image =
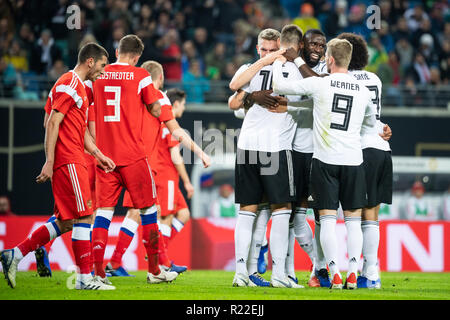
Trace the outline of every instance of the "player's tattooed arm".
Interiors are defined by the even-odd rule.
[[[150,105],[147,105],[147,111],[155,117],[158,118],[160,116],[161,112],[161,104],[157,101]]]
[[[62,122],[64,118],[64,114],[62,112],[58,112],[55,108],[51,113],[47,122],[46,125],[44,144],[46,160],[40,174],[36,178],[36,183],[42,183],[52,178],[55,152],[55,148],[58,137],[59,127]]]

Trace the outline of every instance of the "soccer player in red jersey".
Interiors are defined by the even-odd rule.
[[[143,137],[151,167],[154,175],[158,174],[154,169],[158,155],[156,147],[162,133],[161,123],[165,124],[172,135],[201,159],[205,167],[209,166],[210,162],[209,156],[204,153],[198,145],[193,142],[183,129],[181,129],[172,111],[172,106],[166,95],[162,93],[164,97],[159,100],[161,107],[161,113],[159,117],[148,116],[144,118]],[[140,222],[139,211],[133,208],[134,206],[128,191],[126,190],[123,201],[123,206],[129,208],[126,216],[123,222],[116,247],[110,262],[106,267],[106,271],[114,275],[125,275],[127,274],[121,266],[122,257],[130,244]],[[158,89],[162,88],[164,84],[164,75],[162,65],[155,61],[145,61],[142,65],[152,76],[154,87]],[[159,241],[159,259],[164,253],[163,241]],[[157,208],[160,213],[160,208],[158,204]],[[162,264],[161,258],[159,263]]]
[[[2,251],[0,257],[6,280],[13,289],[16,284],[16,275],[18,264],[25,255],[41,247],[51,240],[72,229],[72,247],[78,272],[76,284],[76,289],[99,290],[114,290],[115,286],[109,286],[90,274],[91,260],[90,229],[92,222],[92,202],[89,184],[89,180],[84,153],[85,149],[96,158],[100,167],[107,172],[114,170],[116,164],[98,149],[86,128],[88,108],[89,104],[88,99],[83,81],[87,79],[95,80],[103,73],[107,60],[108,54],[104,48],[94,43],[89,43],[82,47],[78,56],[78,62],[75,68],[61,76],[52,88],[51,97],[51,113],[46,124],[45,145],[46,161],[40,174],[36,179],[37,184],[51,179],[52,189],[55,202],[55,220],[47,223],[37,229],[28,237],[14,248]]]

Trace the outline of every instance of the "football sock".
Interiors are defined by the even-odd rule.
[[[146,250],[148,259],[148,271],[154,275],[158,275],[160,273],[158,257],[159,243],[159,230],[157,222],[157,212],[156,205],[152,205],[154,206],[144,209],[140,209],[141,223],[143,227],[143,232],[142,234],[144,246]]]
[[[379,230],[379,225],[378,221],[365,220],[361,222],[361,226],[363,237],[363,243],[362,252],[364,260],[362,272],[362,275],[366,277],[370,280],[375,280],[379,279],[377,262],[379,241],[380,237]]]
[[[29,252],[34,251],[42,246],[46,245],[50,241],[61,235],[60,229],[54,221],[48,222],[38,228],[28,237],[16,246],[21,253],[24,258]],[[17,250],[14,251],[17,252]]]
[[[320,218],[320,242],[324,255],[326,261],[328,265],[331,275],[332,280],[336,272],[340,277],[341,275],[338,268],[337,262],[338,263],[337,257],[338,253],[337,243],[336,228],[336,215],[321,215]]]
[[[79,270],[79,273],[85,275],[90,274],[91,270],[91,253],[90,232],[90,228],[91,224],[85,223],[77,223],[73,225],[72,234],[72,247],[75,259],[75,263]]]
[[[326,262],[322,248],[320,241],[320,232],[321,228],[320,221],[315,220],[314,242],[315,259],[314,264],[316,270],[326,269],[327,267]]]
[[[295,209],[294,222],[293,224],[294,228],[295,237],[300,246],[308,255],[310,259],[313,265],[315,261],[315,252],[314,247],[313,234],[310,226],[306,219],[306,214],[307,208],[302,208],[298,207]]]
[[[345,224],[347,231],[347,248],[349,263],[347,276],[354,272],[357,276],[358,266],[362,250],[363,242],[363,237],[361,227],[361,217],[344,217]]]
[[[113,269],[116,269],[121,266],[122,258],[131,243],[136,232],[139,224],[135,221],[127,217],[126,216],[122,223],[121,230],[120,228],[118,240],[110,262]]]
[[[172,228],[171,233],[170,240],[173,240],[178,233],[183,229],[184,225],[182,222],[175,217],[173,217],[172,222]]]
[[[236,273],[239,273],[248,276],[247,264],[247,260],[249,255],[250,245],[252,240],[252,236],[253,226],[256,216],[256,214],[252,212],[240,210],[238,216],[236,224],[234,236],[235,244]]]
[[[248,263],[247,261],[248,272],[250,275],[257,272],[257,265],[261,247],[264,241],[267,243],[267,239],[265,239],[266,231],[266,227],[268,222],[270,218],[270,208],[267,206],[263,206],[259,212],[254,222],[253,229],[252,239],[249,254]]]
[[[170,238],[171,234],[171,227],[160,222],[159,227],[160,225],[159,244],[159,264],[160,264],[170,268],[171,264],[168,254],[168,242]]]
[[[48,254],[49,253],[51,249],[51,247],[56,238],[51,240],[45,245],[44,246],[46,250]],[[47,223],[48,223],[52,222],[56,220],[56,218],[53,214],[47,221]]]
[[[93,226],[92,237],[92,250],[95,274],[103,278],[106,276],[103,266],[104,256],[105,251],[108,240],[108,232],[109,228],[114,212],[113,210],[97,209],[95,221]]]
[[[272,213],[272,223],[270,235],[270,247],[272,258],[272,277],[281,278],[282,280],[285,276],[285,263],[287,255],[288,244],[289,236],[289,222],[291,210],[280,210]]]
[[[294,226],[292,221],[290,224],[289,222],[289,229],[288,246],[287,255],[285,265],[285,271],[287,275],[296,278],[295,272],[294,261],[294,249],[295,243]]]

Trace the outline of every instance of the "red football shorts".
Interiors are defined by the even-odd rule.
[[[187,204],[181,191],[178,184],[178,179],[172,179],[174,180],[166,179],[157,179],[157,190],[159,202],[161,209],[161,216],[164,217],[177,212],[182,209],[187,208]]]
[[[156,201],[156,187],[150,167],[146,158],[144,158],[130,165],[124,166],[117,166],[114,172],[106,173],[98,167],[96,173],[96,186],[97,206],[98,208],[109,207],[115,207],[123,187],[127,189],[129,193],[133,204],[136,209],[146,208],[152,206]]]
[[[123,200],[123,202],[122,206],[128,208],[135,208],[132,201],[130,194],[128,191],[129,190],[125,190]],[[155,204],[158,205],[159,205],[158,196],[155,201]],[[155,172],[152,168],[152,176],[155,177]]]
[[[89,180],[88,170],[84,165],[78,164],[67,164],[59,167],[53,172],[52,183],[52,189],[55,202],[54,213],[57,218],[61,220],[79,219],[79,218],[93,214],[93,208]]]
[[[96,189],[95,185],[96,175],[96,170],[97,160],[92,155],[88,154],[85,153],[85,158],[89,177],[89,181],[91,193],[92,203],[92,207],[95,212],[96,209]]]

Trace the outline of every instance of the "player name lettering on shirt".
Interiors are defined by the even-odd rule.
[[[331,80],[331,86],[333,87],[345,89],[350,90],[354,90],[359,91],[359,85],[357,84],[344,82],[335,80]]]
[[[355,78],[358,80],[370,80],[367,74],[365,73],[361,74],[354,74]]]
[[[105,72],[100,78],[100,79],[113,80],[134,80],[134,73],[132,72]]]

